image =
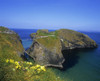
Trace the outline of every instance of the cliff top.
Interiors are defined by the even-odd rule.
[[[0,27],[0,33],[12,34],[17,34],[15,32],[5,27],[1,26]]]
[[[94,40],[91,39],[91,38],[84,34],[79,32],[67,29],[59,29],[61,30],[57,30],[53,32],[45,32],[42,30],[36,31],[39,32],[33,35],[35,36],[34,40],[48,48],[52,48],[53,50],[54,47],[59,45],[60,43],[61,42],[58,43],[57,41],[61,41],[65,46],[65,47],[69,49],[78,48],[92,47],[93,45],[93,47],[97,46]],[[31,35],[32,37],[32,34]]]
[[[16,33],[8,29],[8,28],[2,27],[0,26],[0,31],[2,31],[2,32],[0,32],[0,55],[4,54],[3,55],[7,55],[8,56],[9,55],[9,56],[12,55],[11,57],[13,56],[13,54],[16,56],[19,54],[17,52],[22,52],[24,50],[23,46],[22,47],[21,40],[20,40],[20,37]],[[8,54],[8,55],[7,54]],[[6,58],[6,57],[5,58]]]

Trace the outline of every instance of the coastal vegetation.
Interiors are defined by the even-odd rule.
[[[35,62],[30,62],[23,58],[24,57],[24,53],[25,49],[23,47],[22,42],[18,34],[13,31],[12,31],[7,28],[0,26],[0,81],[64,81],[56,74],[55,74],[52,68],[46,67],[49,66],[58,67],[63,68],[62,64],[65,60],[62,53],[62,50],[80,48],[92,48],[97,47],[97,44],[91,39],[88,36],[78,32],[71,30],[64,29],[58,30],[52,32],[48,32],[48,30],[38,30],[37,33],[33,33],[32,32],[31,37],[35,39],[34,40],[31,46],[27,51],[28,55],[33,58]]]
[[[24,49],[20,41],[19,42],[19,38],[17,34],[12,34],[0,33],[0,80],[2,81],[6,81],[13,80],[18,81],[18,79],[21,80],[25,80],[23,79],[24,75],[22,71],[21,72],[19,71],[13,72],[13,67],[12,69],[13,65],[11,64],[6,64],[5,60],[8,59],[13,59],[19,61],[23,61],[23,59],[19,57],[20,55],[20,53],[22,53]],[[1,27],[0,28],[1,30],[0,31],[4,31],[3,32],[7,30],[5,29],[9,30],[7,28]],[[21,76],[23,77],[20,77]]]
[[[60,45],[60,39],[55,37],[49,36],[50,37],[40,38],[35,40],[41,44],[43,44],[46,48],[51,49],[53,49],[53,46],[56,47],[54,46],[59,47]]]
[[[61,79],[55,74],[51,68],[45,68],[45,66],[42,66],[35,63],[31,62],[28,61],[23,59],[24,58],[20,57],[24,55],[24,49],[22,45],[20,37],[16,33],[12,31],[7,28],[3,27],[0,26],[0,32],[1,30],[0,35],[0,81],[64,81]]]

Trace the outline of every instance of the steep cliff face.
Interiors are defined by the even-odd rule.
[[[20,57],[23,53],[24,49],[22,45],[20,37],[17,35],[19,34],[17,34],[13,31],[9,30],[8,28],[2,27],[0,25],[0,56],[5,56],[5,57],[2,58],[14,58],[12,57],[16,58],[17,55],[19,59],[20,58],[19,55]],[[6,56],[6,55],[7,55],[8,56]]]
[[[27,51],[32,58],[34,58],[35,61],[40,64],[43,65],[47,66],[62,67],[62,64],[64,61],[65,60],[61,51],[66,50],[78,48],[93,48],[97,47],[97,44],[94,42],[96,41],[94,41],[86,35],[75,31],[64,29],[60,29],[62,30],[58,30],[54,32],[45,32],[42,30],[43,31],[38,30],[40,31],[36,31],[39,33],[33,34],[35,36],[32,36],[32,33],[31,35],[34,39],[32,46],[27,50]]]
[[[60,67],[62,68],[62,63],[64,62],[64,58],[61,52],[61,50],[58,50],[62,48],[61,43],[59,38],[47,37],[44,38],[39,38],[34,40],[34,42],[31,47],[27,50],[31,57],[33,57],[35,61],[39,64],[47,66],[51,66]]]

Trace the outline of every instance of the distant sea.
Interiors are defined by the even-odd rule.
[[[94,49],[87,49],[77,50],[72,52],[73,56],[70,58],[68,58],[67,62],[64,63],[64,70],[55,69],[54,67],[54,71],[56,74],[57,75],[65,81],[100,81],[100,46],[99,48],[100,44],[100,33],[98,32],[80,32],[86,34],[91,38],[96,41],[97,45],[98,43],[98,48]],[[29,48],[32,43],[32,39],[30,38],[30,34],[33,33],[34,33],[38,30],[26,29],[11,29],[14,31],[18,33],[22,40],[22,43],[25,49]],[[52,31],[54,30],[50,30],[48,31]]]

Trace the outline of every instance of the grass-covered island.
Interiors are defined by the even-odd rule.
[[[47,66],[50,66],[63,68],[62,64],[64,63],[65,59],[62,52],[65,50],[81,49],[84,48],[93,48],[97,47],[97,45],[95,41],[90,38],[86,35],[82,33],[71,30],[65,29],[59,29],[61,30],[57,30],[53,32],[48,32],[48,30],[39,30],[35,33],[33,33],[32,32],[31,37],[35,39],[32,40],[34,40],[32,45],[31,46],[27,51],[30,56],[34,59],[36,63]]]
[[[0,26],[0,81],[64,81],[60,79],[59,76],[58,76],[52,71],[53,70],[49,68],[45,68],[45,66],[38,65],[37,63],[34,63],[26,61],[20,56],[23,56],[24,54],[24,49],[22,45],[20,37],[16,33],[12,31],[7,28]]]

